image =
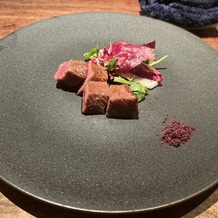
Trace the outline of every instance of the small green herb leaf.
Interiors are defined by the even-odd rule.
[[[84,56],[88,59],[97,58],[98,56],[99,51],[99,47],[98,46],[94,48],[89,51],[90,52],[84,53]]]
[[[105,69],[110,72],[112,72],[116,70],[117,68],[116,63],[118,60],[118,58],[114,57],[112,58],[114,59],[112,59],[105,64]]]
[[[131,82],[130,87],[134,93],[137,97],[139,102],[143,100],[145,97],[145,96],[148,92],[148,90],[139,83],[135,82]]]

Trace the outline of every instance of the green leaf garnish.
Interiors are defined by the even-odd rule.
[[[99,47],[97,45],[96,47],[90,50],[89,52],[85,53],[84,52],[84,56],[88,59],[97,58],[98,56],[99,51]]]
[[[117,68],[116,63],[118,60],[118,58],[114,57],[112,58],[114,59],[112,59],[105,64],[105,69],[108,71],[112,72],[116,70]]]

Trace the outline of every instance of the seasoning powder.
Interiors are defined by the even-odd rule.
[[[176,120],[174,120],[169,124],[168,124],[161,129],[164,133],[159,140],[163,142],[161,143],[166,143],[170,145],[171,146],[178,147],[183,144],[190,140],[193,133],[196,129],[197,128],[193,125],[186,125]]]

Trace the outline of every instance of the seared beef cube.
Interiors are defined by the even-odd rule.
[[[84,61],[78,60],[70,60],[67,62],[65,62],[60,65],[57,71],[54,76],[54,79],[60,82],[61,82],[68,87],[74,87],[82,83],[85,79],[87,74],[88,68],[88,63]]]
[[[138,114],[138,102],[137,98],[128,85],[111,85],[109,89],[109,99],[106,112],[106,116],[109,118],[115,118],[128,119],[137,118]]]
[[[89,81],[94,81],[107,82],[108,78],[108,74],[106,70],[105,70],[103,66],[94,64],[95,63],[89,62],[88,66],[88,70],[86,78],[84,83],[78,91],[77,93],[78,95],[82,95],[83,94],[83,90],[86,82]]]
[[[96,114],[105,114],[107,104],[109,96],[109,92],[108,94],[109,88],[107,82],[89,81],[88,80],[84,86],[83,96],[82,105],[82,113],[85,114],[93,115]]]

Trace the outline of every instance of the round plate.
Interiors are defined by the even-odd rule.
[[[217,137],[218,115],[218,80],[217,71],[218,55],[217,51],[192,34],[173,25],[146,17],[113,13],[81,13],[57,17],[41,21],[16,31],[0,41],[0,78],[1,82],[0,91],[0,144],[1,148],[0,159],[0,173],[2,179],[16,188],[30,195],[47,202],[76,210],[113,213],[145,211],[161,208],[184,201],[196,195],[217,184],[218,178],[218,141]],[[83,54],[97,45],[101,48],[120,39],[135,44],[146,43],[156,39],[156,53],[158,58],[168,54],[168,59],[158,65],[164,77],[163,85],[151,91],[144,101],[139,104],[139,120],[129,120],[107,119],[105,115],[86,116],[81,114],[81,98],[73,93],[57,89],[53,76],[60,64],[70,59],[84,59]],[[176,119],[186,124],[196,125],[196,129],[191,140],[180,147],[176,148],[160,142],[161,129],[164,125],[163,120],[167,115],[172,119]]]

